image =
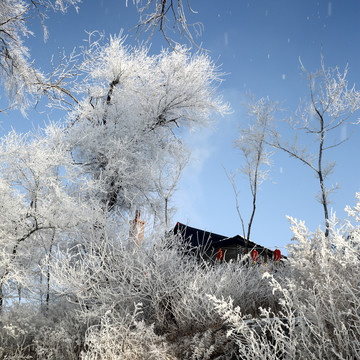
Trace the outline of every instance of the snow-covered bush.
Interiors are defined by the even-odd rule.
[[[167,343],[164,337],[155,334],[153,325],[148,325],[142,320],[136,319],[141,316],[141,304],[136,304],[133,313],[130,313],[125,316],[120,316],[109,311],[101,319],[100,323],[92,326],[87,331],[85,345],[86,351],[82,357],[85,360],[98,360],[96,359],[110,360],[114,359],[135,360],[147,359],[152,360],[172,360],[176,359],[171,354]]]
[[[224,322],[215,311],[214,304],[207,295],[231,297],[238,306],[247,314],[256,315],[260,305],[269,307],[275,311],[278,306],[269,284],[262,278],[263,272],[262,267],[247,267],[242,260],[234,262],[214,265],[187,254],[182,239],[173,235],[155,234],[150,244],[138,244],[125,233],[115,240],[111,241],[111,227],[103,229],[104,240],[99,242],[90,239],[88,248],[84,251],[70,251],[56,255],[58,262],[53,264],[54,281],[59,293],[68,294],[72,302],[79,304],[78,315],[84,323],[92,324],[88,330],[86,340],[90,354],[85,347],[84,356],[90,357],[106,348],[114,349],[115,353],[108,352],[110,357],[124,349],[114,347],[113,342],[122,344],[125,338],[130,348],[144,337],[149,337],[148,344],[144,345],[144,352],[152,343],[168,349],[166,354],[181,359],[208,359],[213,355],[224,356],[234,351],[235,343],[226,337]],[[141,304],[141,312],[134,304]]]
[[[86,328],[77,318],[72,306],[66,301],[62,300],[53,305],[50,313],[45,314],[30,305],[14,305],[11,310],[3,313],[1,317],[0,342],[0,359],[47,359],[51,360],[64,359],[78,359],[80,353],[83,348],[83,341]]]
[[[239,348],[239,354],[249,359],[276,359],[280,357],[287,359],[354,359],[360,357],[360,295],[360,285],[359,281],[360,271],[360,225],[353,226],[349,219],[341,225],[333,217],[329,227],[330,231],[328,238],[319,228],[315,233],[309,233],[304,223],[290,218],[294,235],[294,242],[289,248],[289,256],[286,269],[288,274],[281,285],[271,274],[267,274],[274,291],[279,297],[280,310],[275,312],[263,307],[260,317],[250,318],[237,307],[232,306],[234,301],[212,297],[218,311],[230,327],[228,335],[235,339]],[[353,209],[347,208],[348,213],[355,222],[359,222],[360,194],[356,194],[359,201]]]

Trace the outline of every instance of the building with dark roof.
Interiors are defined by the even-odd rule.
[[[188,251],[194,253],[199,252],[207,259],[228,261],[232,259],[236,259],[254,250],[257,252],[258,260],[266,263],[270,259],[274,259],[274,251],[266,248],[253,242],[248,241],[239,235],[232,237],[228,237],[188,226],[178,222],[173,230],[175,234],[180,235],[186,246]],[[275,256],[277,255],[275,249]]]

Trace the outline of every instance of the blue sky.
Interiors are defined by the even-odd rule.
[[[360,84],[360,47],[358,37],[360,33],[360,2],[354,0],[342,1],[242,0],[206,1],[194,0],[190,2],[198,14],[189,16],[189,21],[201,21],[204,26],[203,35],[195,40],[209,51],[210,55],[227,75],[218,90],[231,105],[233,113],[223,118],[215,118],[212,126],[184,136],[193,154],[192,160],[185,170],[173,203],[178,209],[173,222],[178,221],[213,232],[230,236],[241,233],[241,225],[236,212],[232,189],[220,164],[229,170],[234,170],[241,165],[241,157],[233,147],[233,142],[238,133],[238,126],[245,126],[247,119],[244,105],[249,91],[257,97],[268,96],[273,100],[279,101],[284,111],[280,117],[285,117],[295,111],[300,100],[308,95],[306,80],[301,74],[299,56],[308,71],[314,71],[320,67],[320,52],[324,55],[326,65],[344,67],[349,64],[348,84]],[[292,236],[286,214],[305,221],[312,231],[324,222],[321,205],[315,200],[314,195],[318,190],[318,183],[312,172],[295,160],[279,153],[274,155],[270,181],[263,184],[259,193],[256,213],[252,233],[252,240],[271,249],[278,247],[284,251]],[[68,52],[81,44],[86,35],[85,31],[101,30],[107,35],[118,34],[123,28],[129,44],[137,44],[133,32],[127,32],[137,24],[138,15],[130,0],[127,8],[124,0],[103,0],[99,1],[83,1],[77,14],[72,8],[66,15],[51,14],[47,22],[50,34],[49,40],[44,44],[40,25],[35,23],[31,26],[37,36],[27,41],[36,65],[46,71],[52,54],[63,48]],[[330,183],[339,183],[341,187],[332,198],[332,206],[338,217],[345,217],[344,207],[355,203],[355,193],[360,190],[359,175],[360,127],[350,126],[339,129],[338,138],[353,131],[350,141],[328,153],[328,159],[338,161],[334,173],[330,178]],[[2,116],[1,132],[5,134],[12,126],[19,131],[26,131],[47,121],[46,113],[29,113],[28,119],[23,119],[19,112],[11,112],[6,116]],[[247,219],[251,207],[248,184],[245,179],[239,178],[240,199],[241,209]],[[161,47],[167,46],[159,32],[152,39],[151,52],[158,52]]]

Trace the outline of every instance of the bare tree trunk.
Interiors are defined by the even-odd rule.
[[[50,293],[50,276],[51,278],[50,269],[50,257],[52,249],[52,243],[50,246],[49,253],[49,257],[47,267],[47,285],[46,302],[46,310],[48,313],[49,309]],[[54,233],[55,235],[55,232]]]
[[[167,231],[168,223],[168,199],[166,196],[165,201],[165,228]]]
[[[264,137],[260,141],[259,145],[256,162],[255,168],[255,172],[253,184],[251,185],[253,198],[252,208],[252,212],[248,225],[248,229],[246,243],[246,247],[248,247],[248,243],[250,239],[251,229],[251,228],[256,210],[256,201],[257,197],[258,181],[259,181],[258,176],[259,167],[261,162],[261,156],[263,151],[263,147]]]
[[[21,286],[19,286],[18,289],[18,301],[20,305],[21,302]]]
[[[3,287],[4,286],[0,285],[0,314],[2,313],[3,309],[3,299],[4,301],[3,292]]]
[[[40,308],[43,309],[43,292],[42,288],[43,284],[43,280],[42,271],[40,271],[40,279],[39,277],[40,285]],[[41,262],[39,262],[39,267],[41,270]]]
[[[320,141],[319,148],[318,169],[318,174],[321,190],[321,202],[323,206],[324,211],[325,223],[325,236],[328,237],[329,233],[329,220],[327,199],[326,188],[324,184],[324,180],[322,166],[322,162],[323,150],[325,135],[324,126],[324,122],[323,118],[320,113],[316,110],[319,116],[320,120]]]

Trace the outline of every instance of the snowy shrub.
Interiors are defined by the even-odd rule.
[[[226,329],[222,328],[212,328],[208,329],[203,332],[199,332],[192,335],[185,336],[178,338],[176,342],[172,342],[172,347],[178,359],[200,360],[219,359],[227,360],[230,359],[237,359],[237,347],[233,339],[226,336]]]
[[[76,318],[74,313],[68,305],[63,308],[59,303],[59,308],[53,307],[51,314],[45,314],[27,305],[22,305],[14,306],[11,311],[2,315],[1,320],[2,328],[0,331],[0,359],[50,359],[54,360],[61,359],[77,359],[83,345],[84,327]]]
[[[156,335],[152,325],[148,326],[143,320],[136,319],[141,316],[141,304],[136,304],[133,313],[123,317],[119,317],[110,311],[103,316],[99,324],[93,326],[88,329],[86,335],[85,346],[86,350],[81,357],[84,360],[94,360],[101,359],[105,360],[122,359],[126,360],[129,359],[134,360],[138,359],[161,360],[174,360],[175,358],[169,354],[169,350],[164,337]]]
[[[131,341],[128,345],[131,349],[139,338],[149,337],[149,342],[140,353],[150,344],[167,344],[166,356],[175,356],[179,359],[209,359],[216,355],[220,358],[234,352],[235,342],[226,337],[224,322],[215,310],[214,302],[206,295],[232,297],[246,314],[258,315],[261,304],[274,310],[278,308],[276,296],[267,280],[263,279],[263,267],[253,266],[245,266],[242,260],[215,265],[187,254],[182,239],[172,235],[154,234],[150,244],[137,244],[124,233],[118,238],[111,240],[111,226],[103,229],[104,240],[100,241],[91,238],[85,251],[70,251],[56,255],[58,262],[53,264],[54,281],[59,293],[71,294],[71,301],[80,305],[77,312],[84,323],[92,324],[87,331],[86,345],[90,350],[85,354],[91,359],[109,347],[115,352],[107,350],[108,358],[119,352],[124,356],[123,347],[108,346],[112,341],[117,344],[126,341]],[[133,305],[141,303],[141,310]]]
[[[334,216],[329,225],[330,232],[328,237],[319,229],[314,233],[309,233],[304,223],[290,218],[294,235],[294,242],[289,248],[289,256],[286,268],[288,274],[281,285],[271,274],[266,274],[273,288],[274,293],[278,293],[280,309],[276,312],[262,307],[260,317],[249,317],[233,304],[233,300],[212,297],[218,312],[229,325],[230,329],[227,335],[234,339],[239,347],[239,355],[248,359],[277,359],[281,357],[287,359],[354,359],[360,357],[360,292],[359,276],[360,272],[360,228],[351,224],[349,220],[340,227]],[[353,209],[347,208],[349,215],[358,223],[359,217],[360,202]],[[360,193],[356,196],[360,200]]]

